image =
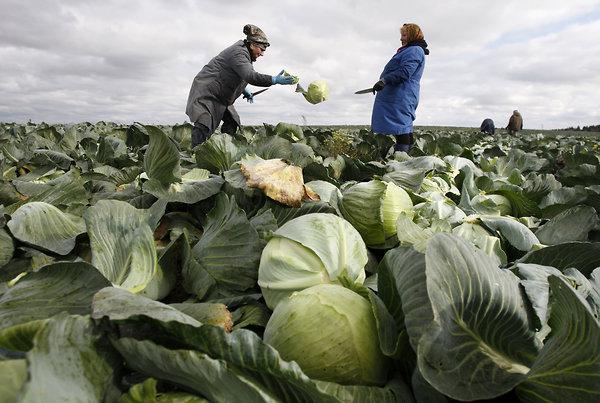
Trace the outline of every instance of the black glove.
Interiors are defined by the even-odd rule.
[[[383,80],[379,80],[378,82],[373,85],[373,93],[375,94],[376,91],[379,91],[383,89],[385,85],[384,81]]]

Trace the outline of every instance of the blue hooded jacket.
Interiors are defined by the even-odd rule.
[[[419,46],[408,46],[399,50],[386,65],[380,77],[385,83],[384,88],[377,93],[373,108],[371,126],[374,133],[393,135],[409,134],[413,132],[413,122],[415,118],[415,111],[419,102],[420,80],[423,73],[425,62],[425,51]]]

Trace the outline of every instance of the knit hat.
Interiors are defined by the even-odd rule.
[[[262,44],[268,47],[270,45],[266,36],[262,30],[256,26],[251,24],[246,24],[243,29],[243,33],[246,34],[246,41],[251,42]]]

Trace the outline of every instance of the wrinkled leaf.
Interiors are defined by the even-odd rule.
[[[529,321],[520,290],[518,278],[510,272],[499,269],[491,258],[458,237],[448,234],[438,234],[428,243],[426,255],[427,290],[435,319],[418,342],[418,360],[419,368],[425,379],[441,392],[456,399],[467,400],[491,398],[507,392],[523,381],[538,351],[534,332]]]
[[[518,261],[522,263],[530,263],[547,266],[551,266],[561,270],[573,267],[576,268],[588,278],[593,270],[600,266],[600,244],[596,243],[576,242],[571,242],[550,246],[539,250],[531,251]]]
[[[75,238],[86,231],[85,223],[81,218],[64,212],[50,204],[42,202],[31,202],[22,206],[13,213],[11,219],[7,224],[14,236],[20,240],[43,248],[62,255],[69,253],[74,247],[76,242]]]
[[[0,321],[3,331],[13,326],[39,320],[47,319],[60,312],[64,311],[74,314],[86,314],[90,312],[91,298],[98,290],[111,284],[92,266],[83,262],[61,262],[45,266],[37,272],[28,274],[0,296]]]
[[[88,229],[92,254],[92,264],[108,279],[114,284],[136,292],[143,290],[153,278],[157,270],[157,259],[152,230],[149,225],[150,215],[144,210],[139,210],[127,203],[114,200],[102,200],[87,210],[84,216]]]
[[[231,201],[225,194],[218,194],[214,208],[208,215],[202,238],[193,248],[193,254],[196,259],[217,283],[226,288],[242,291],[247,289],[256,284],[258,265],[262,248],[262,242],[257,232],[247,219],[243,211],[238,208],[233,197]]]
[[[154,126],[145,125],[145,128],[150,138],[149,146],[144,156],[144,168],[148,178],[153,179],[165,186],[172,183],[181,181],[179,150],[173,141],[160,129]]]
[[[97,344],[101,336],[94,333],[92,322],[88,317],[72,316],[63,313],[53,317],[36,336],[33,349],[26,355],[29,366],[29,378],[20,396],[20,401],[26,402],[54,401],[59,402],[72,401],[75,397],[81,401],[101,401],[109,394],[109,390],[115,387],[111,383],[118,361],[112,351],[101,347]]]
[[[217,194],[219,192],[224,181],[220,176],[211,176],[208,171],[201,169],[195,169],[182,176],[181,182],[171,183],[165,186],[156,180],[150,180],[144,183],[143,190],[157,197],[165,200],[169,202],[180,202],[189,204],[193,204]]]
[[[557,215],[538,229],[535,234],[542,244],[552,245],[576,241],[588,241],[588,232],[600,225],[600,220],[594,208],[587,206],[578,206],[568,209]]]
[[[549,276],[549,280],[552,296],[549,324],[552,329],[549,340],[545,344],[533,366],[525,382],[518,386],[517,391],[520,398],[526,402],[553,401],[597,401],[600,397],[600,390],[598,386],[598,375],[600,371],[600,324],[586,306],[584,302],[565,281],[556,276]]]
[[[302,175],[302,168],[289,165],[280,159],[262,160],[254,159],[252,160],[246,160],[241,163],[240,169],[247,181],[247,186],[261,189],[270,198],[288,206],[299,207],[303,198],[307,198],[313,200],[319,200],[318,195],[305,187]]]

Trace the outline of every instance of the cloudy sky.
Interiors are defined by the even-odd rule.
[[[600,123],[600,0],[533,0],[523,1],[459,0],[433,1],[372,0],[368,1],[334,0],[225,1],[173,0],[1,0],[0,9],[0,122],[73,122],[106,120],[124,123],[134,122],[172,124],[186,121],[185,105],[192,78],[211,58],[243,36],[242,27],[249,22],[263,28],[272,45],[254,65],[256,71],[273,75],[283,68],[300,77],[305,85],[318,78],[329,82],[331,99],[315,106],[308,103],[289,86],[275,86],[259,96],[251,106],[241,98],[235,103],[244,124],[276,123],[280,121],[313,124],[370,124],[373,95],[354,95],[354,91],[372,86],[399,45],[399,27],[407,21],[421,25],[430,49],[421,85],[421,100],[417,112],[416,125],[477,126],[488,116],[499,126],[505,126],[513,109],[520,109],[527,129],[544,129]]]

